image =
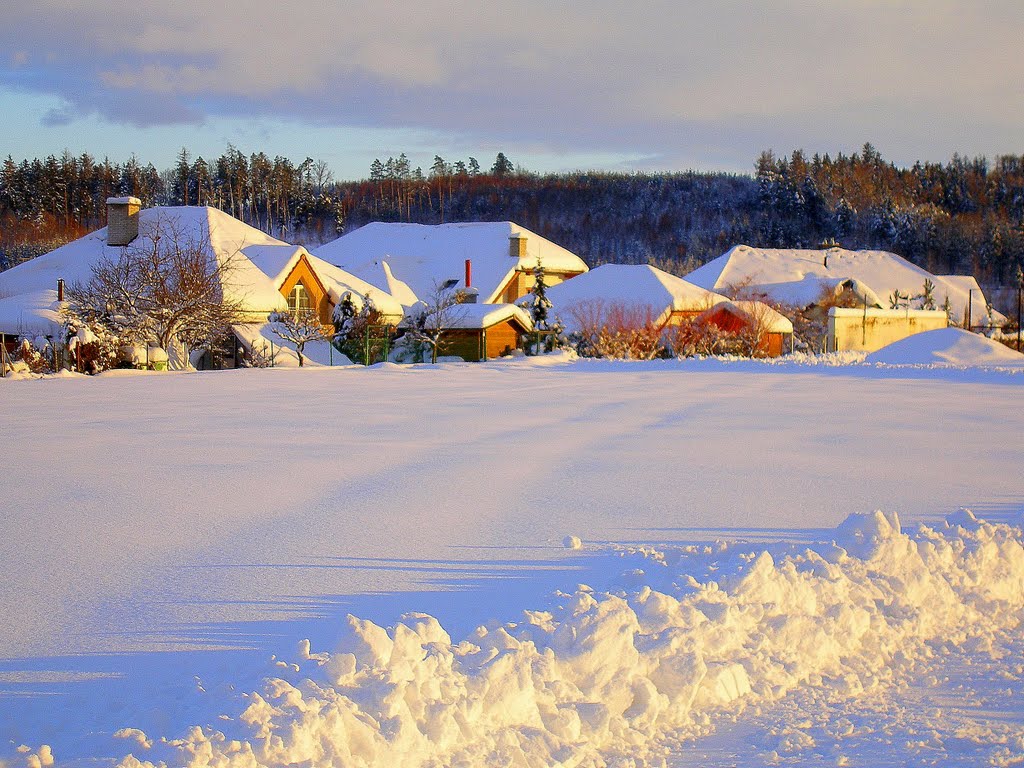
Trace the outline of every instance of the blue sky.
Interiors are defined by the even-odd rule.
[[[312,0],[292,9],[268,0],[223,0],[215,5],[99,0],[38,0],[29,6],[0,9],[0,112],[5,119],[0,152],[20,157],[83,151],[121,161],[131,155],[167,168],[182,146],[208,157],[218,156],[230,142],[243,151],[325,159],[339,178],[364,177],[372,160],[407,151],[415,163],[428,167],[435,151],[452,160],[472,155],[488,165],[499,149],[527,168],[544,171],[582,168],[749,171],[760,149],[852,152],[869,140],[888,158],[903,164],[952,156],[1024,152],[1023,3],[902,0],[731,2],[560,2],[525,0],[479,3]]]

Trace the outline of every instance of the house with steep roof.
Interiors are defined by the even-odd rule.
[[[284,298],[267,275],[245,255],[248,248],[284,244],[216,209],[204,207],[177,207],[142,209],[137,198],[110,198],[108,202],[108,226],[8,270],[0,274],[0,332],[17,336],[58,335],[63,331],[60,310],[65,286],[89,281],[97,264],[117,261],[124,247],[152,247],[155,240],[160,248],[186,245],[201,250],[222,265],[231,265],[223,273],[221,289],[225,297],[238,302],[244,311],[254,319],[265,318],[268,313],[286,307]]]
[[[770,356],[782,355],[786,348],[786,339],[792,335],[793,327],[789,319],[760,301],[733,301],[722,295],[693,284],[686,280],[649,265],[605,264],[573,280],[552,288],[546,293],[552,304],[551,311],[570,333],[608,321],[617,322],[616,317],[631,322],[648,322],[661,331],[692,321],[707,323],[729,333],[737,333],[744,329],[757,327],[759,335],[759,354]]]
[[[0,274],[0,331],[8,343],[19,338],[58,337],[64,332],[60,313],[66,286],[89,281],[97,264],[116,261],[125,248],[195,247],[226,268],[221,277],[222,296],[240,305],[245,322],[234,328],[239,343],[246,351],[261,341],[279,352],[278,361],[286,365],[294,354],[267,327],[268,315],[275,311],[315,309],[323,325],[330,326],[334,307],[347,292],[372,302],[389,321],[397,323],[404,313],[401,304],[381,290],[309,254],[304,248],[285,243],[212,207],[175,207],[143,209],[137,198],[109,198],[108,203],[108,226]],[[332,356],[324,343],[319,354],[312,350],[314,360],[326,361]]]
[[[345,271],[314,256],[301,246],[283,245],[255,246],[245,249],[245,255],[269,277],[278,291],[284,296],[290,311],[313,310],[325,326],[331,325],[335,307],[348,294],[355,294],[361,302],[369,301],[382,315],[386,321],[397,325],[404,313],[402,305],[392,296]]]
[[[604,264],[574,279],[551,287],[546,292],[552,304],[552,311],[568,329],[572,329],[574,313],[580,309],[600,303],[605,306],[615,305],[648,310],[655,324],[662,327],[676,325],[688,318],[692,318],[716,304],[727,301],[727,297],[702,288],[681,278],[649,265]]]
[[[581,258],[549,240],[513,222],[457,223],[433,225],[375,222],[364,226],[316,249],[315,255],[395,297],[404,305],[410,306],[418,300],[428,300],[440,290],[450,290],[457,287],[475,289],[481,304],[511,303],[529,293],[534,283],[533,273],[539,262],[544,267],[546,284],[552,286],[586,272],[589,268]]]
[[[910,298],[923,294],[926,280],[933,285],[933,300],[936,308],[941,308],[948,298],[952,320],[959,321],[971,309],[971,327],[987,326],[989,322],[988,305],[974,278],[937,276],[893,253],[874,250],[853,251],[837,247],[822,249],[768,249],[737,245],[726,253],[688,274],[685,279],[709,290],[752,298],[762,297],[774,303],[804,309],[846,292],[867,308],[888,309],[895,292]],[[1006,319],[998,313],[993,313],[994,322],[1000,326]]]

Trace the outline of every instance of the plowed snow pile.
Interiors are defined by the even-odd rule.
[[[1024,532],[1017,526],[979,522],[970,512],[960,511],[935,528],[923,526],[904,534],[895,514],[853,515],[832,533],[832,540],[806,548],[725,546],[711,554],[704,582],[693,577],[702,547],[691,545],[644,550],[645,568],[630,571],[631,589],[601,594],[581,585],[552,611],[526,612],[520,623],[482,627],[456,643],[430,615],[411,614],[389,629],[350,616],[335,649],[317,654],[303,641],[289,673],[266,683],[239,716],[214,729],[196,727],[186,737],[147,749],[146,759],[193,766],[322,765],[349,766],[543,766],[663,765],[666,745],[707,733],[741,708],[769,704],[802,687],[826,687],[849,697],[886,687],[897,668],[908,669],[949,647],[984,647],[986,640],[1019,626],[1024,605]],[[133,756],[120,765],[139,766]]]
[[[916,334],[886,346],[867,356],[864,362],[900,365],[996,366],[1003,367],[1024,367],[1024,355],[986,337],[957,328],[946,328]]]

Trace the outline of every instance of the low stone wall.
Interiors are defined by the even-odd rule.
[[[948,318],[944,310],[918,310],[900,309],[894,310],[833,308],[829,310],[828,323],[827,351],[861,350],[871,352],[906,337],[921,332],[948,327]]]

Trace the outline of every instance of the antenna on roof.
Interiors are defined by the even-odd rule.
[[[838,249],[841,247],[837,242],[835,238],[831,237],[832,238],[827,238],[820,244],[820,248],[825,251],[823,258],[823,265],[826,269],[828,266],[828,251],[832,249]]]

